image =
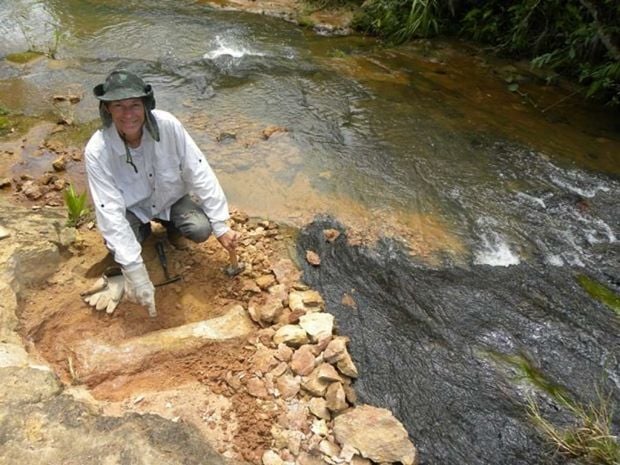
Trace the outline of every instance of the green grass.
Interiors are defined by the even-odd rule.
[[[20,64],[24,64],[29,62],[44,55],[42,52],[40,52],[29,50],[30,51],[8,54],[6,57],[7,61]]]
[[[613,435],[611,429],[613,408],[609,398],[599,394],[596,403],[585,405],[578,404],[565,398],[561,399],[561,404],[568,409],[574,418],[572,426],[561,428],[553,424],[543,416],[537,403],[531,399],[528,403],[528,415],[542,435],[563,455],[573,458],[577,458],[582,463],[590,465],[620,465],[620,444],[617,437]]]
[[[84,192],[79,194],[74,190],[73,185],[70,184],[64,191],[64,201],[68,216],[67,225],[71,227],[77,227],[82,224],[89,214],[89,210],[87,206],[87,194]]]
[[[589,295],[596,300],[606,305],[614,311],[620,317],[620,296],[610,289],[587,276],[582,274],[577,277],[578,282]]]

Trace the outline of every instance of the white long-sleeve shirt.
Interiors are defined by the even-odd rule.
[[[184,195],[191,193],[196,196],[201,207],[207,216],[217,238],[229,230],[225,222],[230,217],[226,198],[216,177],[203,154],[179,121],[170,113],[159,110],[153,110],[159,129],[160,141],[156,142],[144,129],[140,147],[132,151],[132,157],[138,173],[126,160],[125,146],[114,125],[97,131],[88,142],[85,151],[85,165],[90,193],[94,204],[98,228],[115,257],[115,261],[125,268],[142,263],[141,246],[134,234],[126,217],[126,210],[130,211],[145,223],[154,218],[170,220],[170,207]]]

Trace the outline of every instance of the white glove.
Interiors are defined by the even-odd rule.
[[[155,289],[149,277],[148,273],[144,264],[138,265],[123,269],[123,274],[125,278],[125,291],[127,298],[131,301],[139,304],[147,308],[150,317],[156,317],[157,315],[155,304]]]
[[[124,279],[122,275],[118,275],[109,277],[104,275],[96,282],[92,288],[82,294],[82,295],[87,303],[99,311],[105,309],[107,314],[112,314],[115,310],[123,296],[124,288]]]

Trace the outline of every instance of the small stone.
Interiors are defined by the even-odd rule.
[[[305,330],[298,325],[285,325],[277,330],[273,337],[274,344],[284,343],[290,346],[298,347],[309,342],[308,335]]]
[[[318,418],[328,420],[328,422],[331,418],[330,412],[327,407],[327,402],[324,398],[320,397],[314,397],[308,402],[308,406],[311,413]]]
[[[63,156],[59,156],[52,164],[53,169],[58,172],[63,171],[66,169],[66,162]]]
[[[342,382],[342,379],[340,375],[332,365],[328,363],[323,363],[317,367],[317,374],[320,380],[329,382],[330,383],[335,381]]]
[[[254,377],[249,379],[247,383],[247,387],[248,393],[254,397],[261,398],[268,398],[268,392],[264,381],[258,378]]]
[[[281,360],[279,361],[287,362],[291,360],[293,353],[293,349],[292,349],[284,343],[280,343],[277,348],[277,350],[275,354],[276,359]]]
[[[282,398],[286,399],[290,399],[295,397],[299,393],[301,386],[301,378],[298,376],[293,376],[289,374],[284,374],[276,379],[276,386]]]
[[[314,419],[311,426],[311,431],[315,434],[319,436],[324,437],[328,435],[329,434],[329,430],[325,420],[321,419]]]
[[[263,465],[283,465],[283,461],[281,458],[275,451],[271,450],[268,450],[263,453],[262,460]]]
[[[327,407],[331,412],[337,413],[345,410],[348,406],[344,389],[342,384],[338,382],[333,382],[328,388],[326,392],[325,397],[327,403]]]
[[[306,258],[307,262],[314,266],[318,266],[321,264],[321,260],[319,256],[316,252],[307,249],[306,254]]]
[[[276,277],[278,283],[287,285],[288,284],[292,284],[298,281],[301,277],[301,273],[290,259],[281,259],[270,267]]]
[[[315,307],[320,306],[321,308],[324,304],[324,301],[320,293],[314,290],[306,290],[301,292],[301,296],[304,304],[310,307]]]
[[[297,465],[327,465],[327,461],[326,463],[318,452],[313,453],[303,452],[297,457]]]
[[[0,240],[10,237],[11,234],[9,230],[4,227],[0,225]]]
[[[337,336],[330,341],[325,349],[324,354],[324,360],[330,363],[335,363],[342,359],[347,352],[347,344],[349,340],[346,336]]]
[[[272,274],[267,274],[269,275],[265,275],[261,276],[255,280],[256,284],[263,290],[266,290],[276,282],[275,276]]]
[[[315,342],[319,340],[332,335],[334,320],[334,316],[328,313],[309,313],[300,317],[299,325],[305,330],[310,337],[311,341]]]
[[[5,189],[11,187],[11,179],[9,178],[3,178],[1,179],[0,180],[0,189]]]
[[[358,371],[348,351],[337,363],[337,367],[343,374],[352,378],[358,378]]]
[[[261,291],[260,287],[257,284],[255,280],[251,279],[243,279],[242,282],[242,292],[246,292],[250,293],[259,294]]]
[[[340,235],[341,234],[339,230],[333,229],[326,229],[322,231],[324,232],[323,233],[326,241],[331,243],[335,241]]]
[[[315,357],[312,350],[312,347],[306,344],[302,346],[294,352],[290,365],[293,372],[298,375],[305,376],[309,375],[315,368]]]
[[[333,442],[325,439],[320,442],[319,446],[319,450],[325,455],[331,458],[332,460],[338,458],[341,452],[341,450],[339,446]]]
[[[273,295],[266,294],[262,294],[252,298],[248,304],[248,312],[253,320],[261,326],[267,326],[274,322],[279,316],[282,313],[283,307],[281,300]]]
[[[271,137],[276,133],[281,132],[287,132],[288,130],[287,128],[280,126],[268,126],[267,128],[263,129],[262,134],[262,139],[267,140]]]
[[[355,301],[352,296],[351,297],[348,293],[344,293],[342,299],[341,298],[341,303],[346,306],[355,309],[357,309],[357,305]]]
[[[32,200],[36,200],[40,199],[43,195],[43,193],[38,185],[32,181],[28,179],[22,186],[22,191],[27,198]]]

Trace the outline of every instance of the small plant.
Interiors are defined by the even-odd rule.
[[[585,406],[574,402],[563,396],[559,398],[560,403],[570,411],[575,419],[575,424],[570,427],[563,429],[559,428],[543,417],[538,404],[531,398],[528,403],[528,414],[538,428],[544,435],[557,449],[559,453],[575,458],[579,458],[583,463],[595,465],[620,465],[620,445],[617,436],[612,435],[611,429],[612,419],[611,400],[599,393],[597,403]]]
[[[89,210],[87,206],[87,196],[86,192],[79,194],[75,191],[73,185],[69,184],[69,186],[65,189],[64,194],[65,207],[66,207],[68,215],[67,225],[73,227],[78,227],[85,219],[89,213]]]

